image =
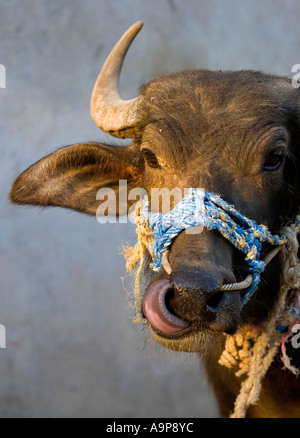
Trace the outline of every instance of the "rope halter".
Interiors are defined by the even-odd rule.
[[[226,284],[222,286],[221,290],[245,290],[242,300],[242,305],[246,304],[257,288],[260,281],[260,275],[266,266],[278,252],[286,241],[285,236],[272,235],[265,225],[260,225],[243,215],[218,195],[200,189],[190,188],[180,202],[167,214],[151,212],[148,198],[144,198],[136,223],[137,227],[146,225],[151,231],[151,238],[148,244],[148,250],[152,257],[151,267],[154,272],[164,268],[169,275],[172,269],[168,260],[168,252],[171,244],[179,233],[192,227],[201,226],[211,230],[216,230],[245,255],[245,261],[250,273],[243,282]],[[262,246],[264,241],[276,247],[263,260],[259,259]],[[300,227],[300,215],[296,217],[297,226]]]
[[[300,229],[300,214],[296,215],[294,223],[281,228],[282,236],[272,235],[266,226],[260,225],[244,216],[219,196],[200,189],[190,188],[183,199],[167,214],[151,212],[147,198],[137,205],[134,214],[138,239],[134,248],[128,248],[123,252],[127,260],[127,269],[133,271],[138,264],[135,283],[135,305],[137,313],[135,322],[140,322],[139,312],[141,300],[140,289],[140,277],[147,250],[152,258],[152,271],[164,268],[169,275],[172,269],[168,260],[169,247],[180,232],[196,226],[205,227],[209,230],[217,230],[239,250],[245,254],[245,262],[251,274],[242,282],[223,285],[222,290],[246,290],[242,300],[242,306],[248,301],[258,287],[261,272],[277,253],[282,249],[281,274],[278,296],[263,325],[252,327],[248,324],[239,328],[238,332],[232,336],[226,335],[225,348],[219,360],[220,364],[229,368],[237,366],[236,376],[247,374],[246,378],[242,381],[240,391],[234,405],[234,410],[230,417],[244,417],[249,406],[255,404],[259,399],[261,383],[280,347],[284,367],[296,375],[300,375],[300,369],[294,366],[287,354],[286,344],[292,339],[295,325],[300,323],[300,270],[298,234]],[[259,259],[262,243],[266,242],[276,247],[262,260]]]

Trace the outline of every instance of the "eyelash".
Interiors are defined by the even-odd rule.
[[[280,168],[282,163],[283,163],[285,156],[285,152],[279,149],[275,149],[269,153],[265,159],[262,169],[264,171],[271,172],[276,170]]]

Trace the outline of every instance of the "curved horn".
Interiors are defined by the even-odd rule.
[[[117,43],[106,60],[95,83],[91,99],[91,116],[97,126],[105,132],[120,138],[126,138],[135,137],[136,128],[141,117],[139,110],[141,101],[141,97],[137,97],[126,101],[121,98],[118,91],[118,81],[124,58],[134,38],[143,26],[143,22],[137,22],[130,27]]]

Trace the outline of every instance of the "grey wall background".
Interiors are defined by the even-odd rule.
[[[128,54],[123,70],[121,87],[124,98],[134,97],[140,85],[158,74],[188,67],[218,69],[250,68],[290,76],[292,64],[300,63],[300,0],[92,0],[38,0],[0,0],[0,63],[6,66],[7,89],[0,89],[0,130],[1,134],[0,209],[1,224],[0,243],[0,323],[6,326],[7,348],[0,350],[0,417],[217,417],[218,412],[197,356],[168,352],[153,344],[137,325],[131,322],[132,311],[127,299],[130,283],[119,248],[122,243],[135,241],[133,226],[124,224],[99,225],[95,219],[74,212],[55,209],[44,210],[8,205],[7,195],[11,183],[16,175],[38,159],[64,145],[89,140],[108,140],[90,120],[89,109],[90,93],[100,68],[113,45],[134,21],[143,20],[145,25]]]

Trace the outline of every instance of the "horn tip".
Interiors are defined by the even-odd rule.
[[[138,21],[134,23],[128,30],[128,32],[134,32],[135,35],[140,31],[144,24],[144,22],[142,21]]]
[[[140,29],[143,27],[144,23],[143,21],[138,21],[132,25]]]

